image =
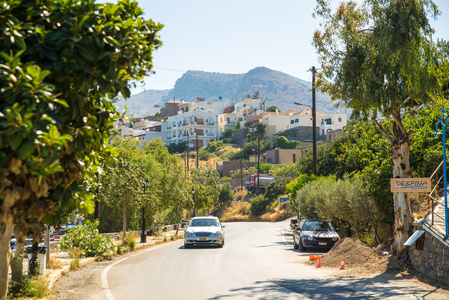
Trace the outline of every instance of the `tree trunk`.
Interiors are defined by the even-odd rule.
[[[127,209],[126,205],[123,205],[123,243],[125,240],[126,236],[127,220]]]
[[[412,223],[412,219],[410,205],[410,201],[407,193],[393,193],[394,207],[394,215],[395,219],[393,237],[394,237],[392,251],[394,254],[398,254],[404,248],[404,244],[409,237],[409,233]],[[393,174],[393,178],[410,178],[411,174],[409,161],[410,145],[409,141],[404,141],[402,140],[391,145],[392,152]]]
[[[179,235],[178,234],[180,224],[179,223],[179,213],[178,209],[179,207],[180,206],[176,205],[176,231],[175,236]]]
[[[11,254],[10,247],[10,242],[11,236],[13,232],[14,227],[12,224],[8,224],[3,223],[0,227],[0,300],[5,300],[7,295],[9,274],[9,270],[10,254]]]
[[[17,246],[16,250],[14,255],[11,256],[11,260],[10,262],[12,274],[12,280],[19,283],[22,281],[23,275],[23,264],[25,245],[25,241],[23,237],[16,236]]]

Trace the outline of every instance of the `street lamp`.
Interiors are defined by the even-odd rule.
[[[312,110],[312,128],[313,146],[312,150],[313,154],[313,174],[317,176],[316,161],[317,161],[316,154],[317,153],[316,148],[317,137],[316,136],[316,105],[314,89],[313,88],[312,106],[305,104],[303,104],[298,102],[294,102],[295,105],[302,106],[307,106],[311,108]]]
[[[144,243],[146,242],[145,223],[145,206],[143,205],[141,209],[141,238],[140,243]],[[148,188],[149,187],[150,181],[149,179],[145,179],[142,184],[144,195],[145,197],[146,188]]]

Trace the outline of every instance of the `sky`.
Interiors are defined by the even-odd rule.
[[[311,73],[309,69],[313,66],[319,67],[318,56],[312,42],[313,32],[320,27],[320,20],[311,17],[317,2],[310,0],[227,0],[223,1],[209,0],[138,0],[139,6],[144,9],[144,18],[160,23],[165,26],[159,33],[163,46],[154,52],[153,64],[155,73],[145,78],[145,87],[141,84],[131,90],[132,95],[151,89],[172,89],[177,81],[187,70],[196,70],[210,72],[240,74],[245,73],[254,68],[262,66],[288,74],[307,81],[311,81]],[[435,38],[449,39],[449,0],[434,0],[442,13],[437,20],[430,23],[436,31]]]

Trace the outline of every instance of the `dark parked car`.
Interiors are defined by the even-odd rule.
[[[294,231],[294,248],[303,251],[307,251],[308,249],[321,250],[330,250],[333,246],[339,239],[339,235],[333,227],[330,222],[323,220],[303,219],[305,220],[301,220],[299,224]]]

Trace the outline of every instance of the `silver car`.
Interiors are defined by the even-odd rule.
[[[214,245],[220,248],[224,247],[224,233],[223,229],[225,226],[220,224],[219,218],[211,216],[207,217],[194,217],[186,228],[184,235],[184,247],[189,248],[195,245]]]

